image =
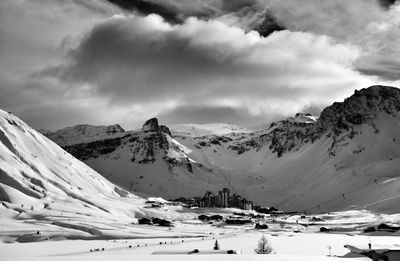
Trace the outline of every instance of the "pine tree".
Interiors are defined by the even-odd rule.
[[[273,249],[270,244],[268,240],[265,235],[261,235],[263,236],[259,239],[257,246],[254,250],[257,254],[270,254],[273,250]]]
[[[220,248],[218,241],[216,239],[214,246],[214,250],[219,250]]]

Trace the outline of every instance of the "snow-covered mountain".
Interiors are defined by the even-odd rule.
[[[137,218],[144,216],[154,216],[163,217],[166,212],[158,213],[154,210],[144,208],[145,200],[115,185],[83,163],[65,151],[56,144],[31,128],[18,118],[10,113],[0,110],[0,218],[4,224],[8,220],[14,220],[12,224],[16,225],[15,220],[41,220],[41,224],[51,223],[53,227],[71,228],[77,230],[84,231],[90,234],[101,235],[98,229],[90,230],[93,225],[89,222],[111,222],[118,219],[122,222],[131,223]],[[92,129],[79,134],[86,133],[91,139],[95,131]],[[85,225],[77,221],[81,216],[89,223]],[[178,215],[170,212],[170,216]],[[96,133],[101,133],[96,128]]]
[[[184,196],[199,196],[208,190],[217,190],[225,186],[260,205],[273,205],[281,209],[317,212],[338,210],[354,206],[388,212],[400,211],[400,156],[400,89],[383,86],[373,86],[359,91],[344,101],[335,103],[323,110],[319,118],[308,114],[301,113],[282,121],[272,123],[268,128],[255,131],[225,124],[216,124],[203,126],[194,124],[177,125],[175,130],[164,126],[159,126],[156,119],[149,120],[141,130],[107,133],[104,126],[100,136],[91,135],[89,140],[83,142],[81,134],[68,132],[69,137],[64,137],[65,130],[58,131],[58,139],[52,138],[54,134],[46,134],[54,140],[70,140],[68,144],[59,143],[68,151],[99,172],[105,177],[128,190],[154,194],[170,198]],[[72,126],[69,130],[80,129]]]
[[[225,177],[219,171],[213,170],[194,160],[188,155],[193,151],[173,138],[171,132],[168,127],[158,124],[158,120],[154,118],[147,121],[140,130],[130,131],[123,131],[120,127],[118,132],[106,132],[111,127],[105,126],[94,126],[82,125],[71,127],[46,135],[57,142],[67,151],[101,173],[106,178],[130,191],[150,195],[159,195],[170,198],[197,193],[203,194],[203,190],[209,187],[219,189],[218,185],[224,183]],[[100,135],[86,135],[93,132],[88,130],[95,130]],[[85,126],[83,133],[81,126]],[[71,137],[76,136],[76,141]]]

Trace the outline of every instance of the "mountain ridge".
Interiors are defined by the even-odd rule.
[[[352,96],[339,103],[334,103],[323,110],[319,118],[301,113],[287,119],[273,123],[266,129],[254,131],[233,132],[200,132],[196,136],[195,125],[187,125],[183,131],[160,131],[159,127],[131,132],[137,136],[150,138],[138,138],[131,146],[132,150],[127,152],[122,144],[116,145],[115,149],[96,158],[90,157],[83,160],[105,176],[128,190],[134,190],[171,198],[182,196],[200,196],[208,190],[214,190],[226,187],[262,205],[273,205],[291,210],[295,208],[307,209],[309,204],[319,205],[317,200],[348,193],[351,189],[351,185],[357,187],[358,183],[367,182],[371,185],[377,178],[382,182],[398,176],[394,172],[398,163],[398,147],[400,124],[398,117],[400,109],[400,90],[394,87],[382,86],[373,86],[355,92]],[[350,198],[334,205],[324,206],[327,211],[348,207],[350,204],[361,205],[367,202],[360,196],[352,202]],[[381,172],[372,173],[364,167],[373,164],[382,168]],[[139,155],[132,161],[128,162],[128,155]],[[79,151],[86,145],[75,145]],[[356,175],[360,180],[354,179],[352,173],[362,173]],[[390,190],[382,194],[394,194],[393,189]],[[171,190],[177,183],[180,190]],[[99,144],[106,144],[103,140],[98,139]],[[349,184],[339,185],[339,180]],[[329,192],[322,195],[324,189]],[[308,195],[306,200],[302,195]],[[333,187],[328,187],[331,182]]]

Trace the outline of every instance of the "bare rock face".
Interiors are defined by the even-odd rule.
[[[371,86],[371,87],[358,91],[356,90],[354,94],[343,102],[336,102],[322,111],[318,124],[322,131],[325,131],[331,128],[336,135],[345,131],[351,130],[354,125],[367,124],[371,124],[371,121],[377,117],[379,113],[386,113],[395,117],[396,117],[396,113],[400,111],[400,89],[386,86]]]
[[[96,158],[102,155],[108,154],[114,151],[121,145],[123,140],[126,137],[119,137],[117,138],[100,140],[84,143],[76,144],[68,146],[64,146],[63,149],[70,153],[75,157],[83,161],[92,158]]]
[[[158,123],[158,119],[156,118],[152,118],[148,120],[147,120],[144,124],[142,128],[142,131],[159,131],[160,129],[160,127]]]
[[[281,157],[283,153],[299,148],[303,144],[312,141],[315,123],[294,122],[289,120],[285,120],[275,127],[268,133],[267,138],[270,143],[269,147],[272,151],[277,153],[278,157]]]
[[[163,125],[160,125],[160,130],[165,134],[167,134],[172,137],[172,134],[170,130],[167,126]]]
[[[172,137],[171,131],[170,130],[167,126],[163,125],[159,125],[158,120],[157,118],[151,118],[145,122],[142,128],[142,131],[146,131],[161,132],[165,134],[167,134]]]

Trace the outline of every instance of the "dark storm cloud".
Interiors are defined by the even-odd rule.
[[[260,1],[254,0],[193,0],[189,1],[163,0],[108,0],[108,1],[128,10],[137,11],[145,15],[152,14],[158,14],[168,21],[173,22],[183,22],[186,18],[191,17],[204,18],[208,19],[228,13],[240,11],[244,9],[250,9],[257,10],[264,9],[264,7]]]
[[[256,30],[262,35],[266,36],[275,31],[279,31],[285,29],[280,22],[276,20],[268,9],[265,1],[259,0],[201,0],[187,1],[165,0],[138,0],[134,1],[120,0],[108,0],[124,9],[136,11],[144,15],[153,14],[158,14],[170,23],[183,23],[188,17],[194,17],[209,20],[218,19],[222,19],[240,27],[245,30]]]
[[[177,23],[182,22],[183,17],[181,17],[179,10],[167,5],[161,1],[157,3],[158,2],[153,2],[145,0],[136,0],[132,1],[122,0],[108,0],[110,2],[128,10],[134,10],[139,12],[142,14],[146,15],[154,13],[159,15],[168,21],[173,23]]]
[[[145,15],[154,13],[159,15],[168,21],[174,23],[182,23],[187,17],[194,17],[206,19],[226,19],[228,16],[230,22],[234,21],[235,25],[247,30],[253,29],[259,32],[263,35],[267,35],[276,30],[281,30],[286,27],[292,30],[297,30],[310,31],[342,37],[348,37],[350,33],[355,33],[369,22],[377,18],[381,11],[379,7],[388,9],[397,1],[393,0],[354,0],[350,1],[336,0],[331,1],[309,0],[303,0],[300,5],[297,0],[196,0],[189,1],[171,0],[107,0],[128,10],[135,10]]]
[[[378,0],[378,1],[382,7],[388,8],[390,7],[398,1],[396,0]]]
[[[241,17],[249,12],[249,10],[252,10],[254,14],[263,12],[266,8],[279,8],[286,6],[286,12],[293,14],[295,9],[302,10],[306,10],[301,6],[305,3],[309,11],[320,11],[318,7],[318,1],[311,1],[316,4],[316,8],[309,8],[307,1],[302,2],[302,5],[292,5],[292,0],[280,0],[278,5],[278,1],[270,0],[193,0],[189,1],[171,0],[108,0],[109,2],[128,10],[134,10],[146,15],[154,13],[159,15],[168,21],[178,23],[189,17],[193,17],[209,19],[214,19],[220,16],[237,13],[239,17]],[[331,1],[331,3],[322,3],[322,5],[341,8],[345,16],[348,11],[347,7],[351,8],[354,4],[347,1]],[[374,6],[379,5],[385,8],[388,8],[394,4],[397,0],[363,0],[366,6],[373,4]],[[355,0],[351,2],[361,2],[363,1]]]

